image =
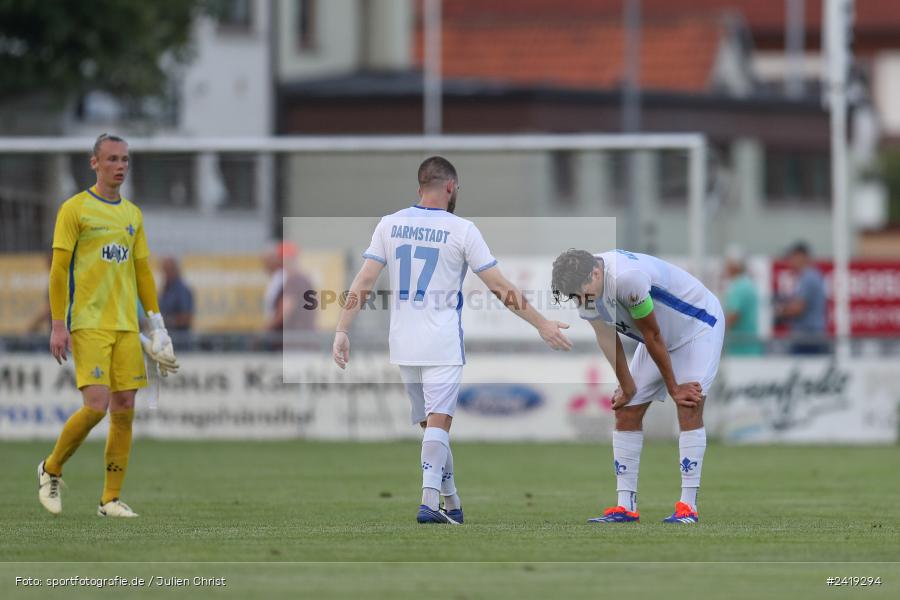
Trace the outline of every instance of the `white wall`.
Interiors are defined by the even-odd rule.
[[[873,63],[873,93],[876,106],[880,117],[884,134],[895,136],[900,135],[900,51],[886,51],[878,54]]]
[[[182,105],[179,116],[179,132],[193,136],[258,136],[270,134],[272,121],[271,104],[272,92],[270,58],[270,3],[264,0],[254,0],[251,30],[246,32],[223,30],[211,18],[200,18],[196,24],[194,33],[196,57],[186,69],[181,92]]]
[[[298,3],[293,0],[279,0],[278,8],[279,76],[280,80],[289,80],[338,75],[351,72],[356,68],[360,53],[360,26],[357,0],[332,0],[315,2],[315,47],[304,50],[299,47],[296,28]]]
[[[315,44],[310,48],[300,48],[297,32],[299,3],[293,0],[279,0],[277,5],[278,49],[278,77],[282,82],[341,75],[364,69],[384,70],[409,68],[411,64],[411,53],[414,17],[412,0],[369,0],[363,11],[360,0],[319,0],[314,3],[314,32]]]

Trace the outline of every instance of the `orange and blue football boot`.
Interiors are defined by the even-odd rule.
[[[662,520],[666,523],[674,523],[691,524],[699,522],[699,517],[697,512],[689,505],[680,501],[675,504],[675,512],[671,515]]]
[[[588,520],[589,523],[611,523],[634,522],[638,522],[640,518],[638,512],[633,512],[628,510],[622,506],[616,506],[605,509],[602,516],[594,518]]]

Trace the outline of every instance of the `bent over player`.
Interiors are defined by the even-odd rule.
[[[384,266],[388,267],[391,293],[389,347],[391,364],[398,364],[411,404],[411,421],[424,427],[421,457],[423,494],[417,517],[419,523],[462,524],[464,516],[456,488],[453,458],[450,448],[449,432],[457,401],[465,355],[461,313],[463,306],[462,283],[470,268],[507,307],[537,329],[540,336],[554,349],[571,349],[571,343],[560,330],[569,325],[546,319],[526,301],[524,295],[504,277],[477,227],[472,222],[453,215],[459,188],[457,173],[451,162],[436,156],[425,160],[418,169],[419,203],[382,218],[375,230],[369,247],[363,255],[366,260],[353,281],[336,329],[332,356],[339,367],[345,368],[349,359],[350,342],[347,332]],[[440,506],[441,495],[444,500],[443,510]]]
[[[642,420],[651,402],[671,397],[676,404],[679,426],[679,465],[682,482],[681,499],[675,504],[675,512],[663,521],[675,523],[698,523],[697,498],[706,444],[703,411],[706,395],[717,373],[724,337],[724,318],[720,302],[701,282],[685,271],[653,256],[617,250],[595,255],[583,250],[571,249],[561,254],[553,264],[552,289],[555,300],[578,299],[580,316],[593,326],[599,346],[614,368],[619,385],[614,395],[615,427],[613,434],[614,467],[617,480],[618,503],[590,522],[638,522],[637,489],[640,458],[643,443]],[[627,363],[619,333],[639,342],[631,363]]]
[[[82,395],[83,406],[67,420],[50,455],[38,465],[39,501],[50,512],[57,515],[62,509],[60,492],[63,465],[72,456],[91,430],[109,411],[110,423],[104,456],[105,474],[104,486],[97,511],[99,516],[136,517],[136,513],[119,498],[129,461],[136,390],[147,384],[138,324],[138,297],[147,311],[151,331],[142,345],[163,376],[178,369],[170,340],[159,312],[155,283],[148,262],[149,253],[140,210],[118,193],[129,170],[128,145],[122,138],[102,134],[95,142],[89,163],[97,176],[95,185],[65,201],[59,209],[55,226],[49,288],[52,319],[50,351],[60,364],[67,359],[67,351],[71,348],[76,374],[76,383]]]

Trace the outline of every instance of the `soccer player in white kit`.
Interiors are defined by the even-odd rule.
[[[561,254],[553,263],[552,288],[556,300],[577,299],[580,316],[593,326],[599,346],[615,370],[619,386],[614,394],[615,428],[613,435],[614,468],[617,480],[618,503],[590,522],[638,522],[637,489],[640,458],[643,443],[642,420],[652,401],[663,401],[668,394],[675,402],[680,426],[679,451],[682,491],[674,513],[663,520],[672,523],[698,523],[697,496],[706,445],[706,434],[702,418],[705,398],[718,370],[724,337],[724,315],[719,301],[698,279],[676,266],[649,255],[616,250],[594,255],[586,251],[571,249]],[[640,343],[629,366],[619,334],[624,334]]]
[[[572,344],[562,332],[569,325],[546,319],[527,302],[523,294],[504,277],[477,227],[472,222],[453,215],[459,188],[457,172],[451,163],[442,157],[435,156],[425,160],[418,169],[419,203],[383,217],[376,228],[370,245],[363,255],[366,260],[352,283],[337,325],[333,347],[333,358],[339,367],[345,368],[349,360],[350,344],[348,330],[362,305],[366,303],[382,268],[387,266],[390,278],[391,310],[389,341],[390,363],[398,365],[411,403],[411,421],[424,427],[421,455],[423,495],[417,516],[418,523],[461,524],[464,518],[455,483],[455,472],[449,437],[449,432],[455,410],[465,356],[462,322],[462,282],[469,268],[478,275],[488,288],[505,306],[537,329],[540,336],[554,349],[569,350]]]

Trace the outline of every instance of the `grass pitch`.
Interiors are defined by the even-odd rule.
[[[683,527],[659,523],[678,499],[680,482],[676,444],[646,444],[641,465],[640,524],[588,525],[585,520],[616,500],[609,445],[565,444],[454,444],[453,451],[466,522],[463,527],[419,526],[414,519],[420,496],[419,443],[209,442],[165,442],[137,440],[122,497],[142,516],[133,520],[103,520],[94,515],[102,484],[102,445],[87,443],[65,467],[64,513],[54,518],[37,503],[35,469],[51,443],[0,443],[3,468],[0,495],[0,597],[53,597],[47,577],[139,577],[152,582],[145,587],[90,588],[69,586],[54,590],[61,597],[343,597],[364,592],[366,598],[447,597],[455,598],[594,597],[610,594],[644,597],[817,598],[836,593],[844,597],[898,597],[900,593],[900,453],[896,447],[709,447],[704,466],[699,526]],[[226,587],[154,585],[153,577],[227,577]],[[880,586],[830,588],[825,577],[882,577]],[[43,578],[42,587],[15,585],[16,576]]]

